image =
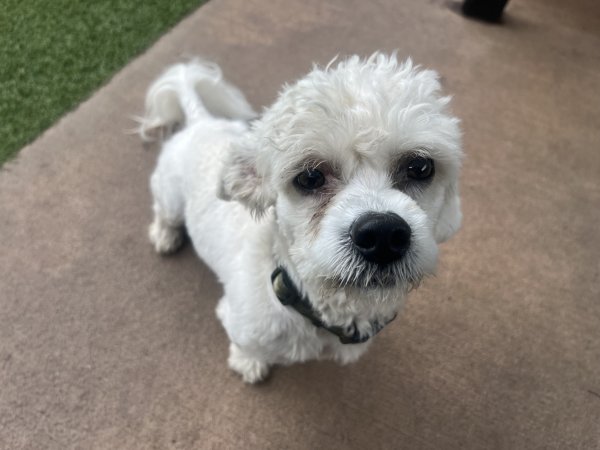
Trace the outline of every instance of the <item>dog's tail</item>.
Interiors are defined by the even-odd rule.
[[[175,65],[169,68],[151,85],[146,96],[144,117],[138,119],[140,124],[138,131],[143,140],[152,140],[151,131],[158,129],[166,130],[171,133],[179,126],[188,125],[207,116],[217,117],[240,120],[248,120],[256,117],[257,115],[247,101],[241,91],[223,79],[221,70],[217,64],[196,59],[189,62]]]

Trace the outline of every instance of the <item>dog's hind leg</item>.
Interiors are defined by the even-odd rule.
[[[180,248],[184,239],[184,231],[183,226],[184,222],[183,213],[184,215],[183,197],[177,185],[165,175],[163,178],[159,167],[152,177],[151,182],[151,187],[154,199],[153,207],[154,215],[154,219],[149,228],[149,237],[157,253],[162,254],[168,254],[174,252]]]

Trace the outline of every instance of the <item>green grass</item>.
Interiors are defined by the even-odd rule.
[[[114,73],[205,0],[0,0],[0,165],[109,79]]]

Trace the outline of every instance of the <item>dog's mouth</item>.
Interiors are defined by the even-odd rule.
[[[403,288],[409,291],[417,287],[425,275],[417,271],[408,271],[404,264],[396,264],[383,266],[379,266],[374,264],[361,264],[354,269],[351,273],[347,273],[344,277],[338,277],[329,279],[331,285],[337,288],[352,288],[362,290],[384,290]]]
[[[391,268],[384,267],[382,268],[376,267],[369,270],[364,270],[359,273],[351,284],[352,287],[362,288],[368,290],[382,288],[393,288],[400,283],[400,280]]]

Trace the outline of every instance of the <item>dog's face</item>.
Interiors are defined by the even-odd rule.
[[[458,120],[445,113],[448,97],[441,97],[436,72],[415,69],[410,61],[399,65],[395,58],[377,54],[365,61],[354,57],[324,70],[317,69],[291,87],[286,87],[276,102],[253,127],[243,143],[233,148],[223,176],[223,193],[242,202],[258,214],[273,205],[280,234],[287,247],[288,256],[300,278],[329,288],[387,292],[408,289],[434,270],[437,256],[437,244],[449,238],[460,225],[461,217],[457,183],[462,153]]]

